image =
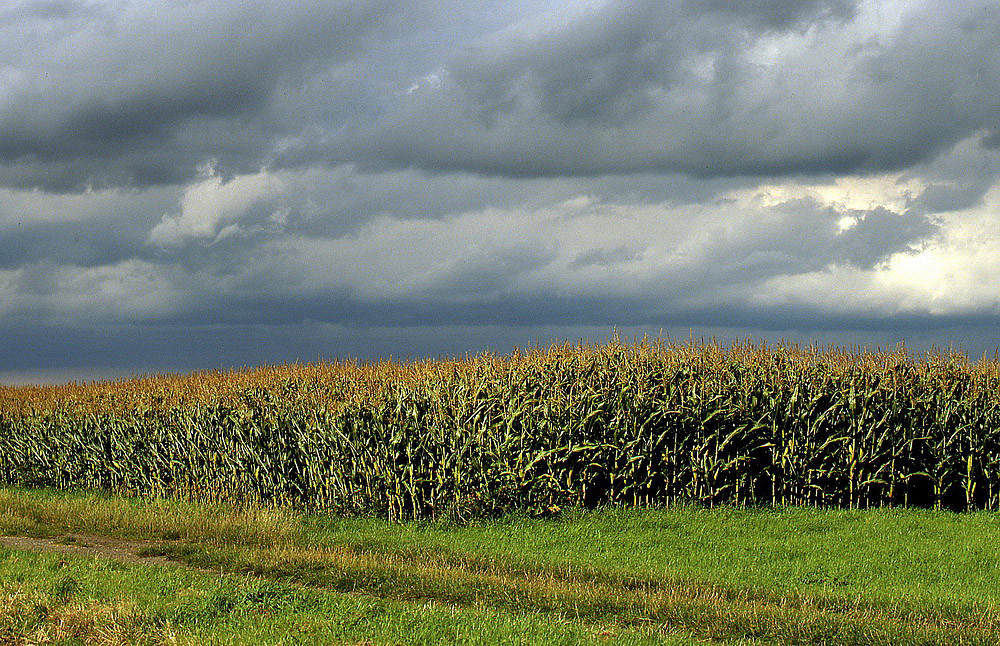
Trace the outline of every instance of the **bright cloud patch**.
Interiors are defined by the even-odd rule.
[[[185,190],[178,214],[166,214],[150,233],[148,239],[151,244],[163,247],[176,247],[191,241],[210,242],[239,231],[241,219],[248,215],[254,207],[261,206],[272,209],[266,219],[275,225],[283,225],[286,214],[280,207],[268,206],[268,202],[282,193],[284,186],[281,180],[263,171],[253,175],[242,175],[225,182],[209,166],[204,172],[207,176],[199,182],[188,186]]]

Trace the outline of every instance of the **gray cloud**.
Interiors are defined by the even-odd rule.
[[[304,80],[333,70],[349,61],[388,20],[394,7],[386,0],[290,3],[266,0],[247,3],[210,0],[198,2],[29,3],[24,12],[10,12],[0,24],[5,94],[0,106],[0,181],[18,185],[35,184],[56,189],[93,185],[134,185],[176,181],[190,176],[205,158],[217,157],[220,169],[241,170],[259,168],[287,127],[267,112],[282,90],[296,90]]]
[[[1000,323],[996,222],[1000,117],[1000,9],[982,0],[933,5],[925,0],[899,0],[879,13],[871,0],[512,2],[484,11],[482,3],[378,0],[318,2],[199,0],[180,2],[30,0],[0,9],[0,336],[0,375],[101,363],[105,370],[191,368],[330,356],[365,347],[370,356],[481,350],[498,337],[506,349],[535,335],[631,329],[776,331],[855,339],[942,334],[980,335]]]
[[[0,269],[15,269],[39,260],[55,261],[85,267],[108,265],[138,256],[141,252],[146,232],[135,228],[133,220],[110,218],[96,222],[50,223],[19,227],[14,231],[5,232],[0,243]]]
[[[925,215],[910,213],[900,215],[879,207],[867,212],[849,214],[857,218],[856,224],[838,235],[837,243],[830,247],[849,264],[864,269],[873,268],[894,254],[913,250],[939,232],[939,225]]]
[[[650,0],[609,3],[594,11],[583,11],[567,19],[563,12],[496,33],[467,45],[452,65],[451,75],[484,121],[494,122],[503,113],[516,109],[519,101],[534,100],[538,111],[564,124],[595,123],[619,126],[634,120],[656,107],[655,92],[689,80],[693,59],[754,38],[745,32],[787,28],[834,16],[845,20],[853,14],[853,1],[810,0],[799,2],[732,3],[709,0],[674,4]]]
[[[727,11],[716,2],[681,5],[635,2],[610,3],[559,22],[541,20],[501,31],[460,50],[426,87],[421,87],[371,127],[362,127],[347,154],[374,166],[392,164],[512,175],[591,175],[640,171],[682,172],[702,176],[866,172],[902,169],[933,157],[980,130],[994,127],[1000,115],[1000,64],[1000,11],[988,4],[963,2],[948,7],[909,5],[896,27],[884,36],[860,19],[852,4],[799,3],[787,22],[773,20],[771,3],[757,5],[761,13]],[[793,47],[781,48],[782,39],[790,39]]]
[[[908,204],[909,208],[918,213],[940,213],[971,208],[980,205],[989,185],[979,182],[964,182],[958,186],[947,184],[931,184],[918,196],[912,199]]]
[[[310,3],[206,1],[182,3],[32,2],[0,21],[6,93],[0,109],[0,185],[76,191],[85,186],[139,186],[189,181],[209,158],[223,175],[322,163],[361,163],[370,168],[417,167],[520,177],[674,171],[702,176],[771,175],[901,169],[933,157],[972,133],[1000,128],[999,78],[1000,11],[985,2],[962,1],[944,8],[912,2],[901,6],[899,21],[880,33],[872,21],[872,7],[847,0],[735,3],[706,0],[671,3],[637,0],[553,7],[547,14],[515,4],[482,21],[474,5],[377,0]]]
[[[753,314],[746,298],[763,282],[776,277],[828,271],[835,266],[872,270],[897,253],[906,253],[939,235],[939,226],[926,213],[831,208],[808,198],[740,210],[727,220],[706,219],[714,205],[620,205],[580,199],[537,205],[520,215],[503,215],[484,208],[416,222],[379,215],[373,226],[353,229],[332,237],[291,224],[302,214],[291,212],[279,227],[272,220],[275,197],[245,201],[206,237],[183,238],[167,247],[133,241],[132,255],[87,267],[70,257],[10,264],[14,269],[7,284],[7,320],[54,322],[70,317],[90,323],[126,320],[151,324],[293,324],[309,320],[345,325],[522,324],[609,322],[647,324],[657,320],[708,323],[712,317],[759,321],[772,314]],[[128,238],[99,234],[85,249]],[[812,321],[823,315],[810,305],[799,317]],[[854,219],[853,225],[841,232],[838,224],[844,217]],[[671,228],[658,225],[657,219],[678,220]],[[208,182],[210,193],[227,189]],[[223,203],[232,204],[232,195],[223,194]],[[430,178],[428,192],[439,185]]]
[[[854,0],[758,0],[753,2],[735,3],[724,0],[686,0],[685,5],[698,14],[709,13],[717,13],[731,19],[738,19],[755,26],[783,30],[802,25],[808,26],[818,20],[827,19],[844,19],[852,17],[855,13],[858,2]]]
[[[944,8],[907,2],[894,26],[883,34],[873,27],[871,6],[848,0],[736,3],[705,0],[672,3],[638,0],[559,6],[543,14],[515,4],[479,26],[474,6],[377,0],[290,4],[269,0],[249,4],[215,0],[179,4],[123,2],[35,2],[0,21],[7,92],[0,106],[0,185],[74,191],[86,186],[138,186],[189,181],[208,158],[224,176],[270,168],[346,162],[373,168],[408,167],[523,177],[673,171],[701,176],[772,175],[901,169],[930,158],[977,131],[992,131],[1000,125],[1000,11],[986,3],[965,1]]]
[[[642,259],[642,252],[625,246],[620,246],[613,249],[593,248],[580,253],[574,259],[568,266],[571,269],[576,269],[595,266],[604,267],[621,263],[638,260]]]

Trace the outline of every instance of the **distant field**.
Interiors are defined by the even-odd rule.
[[[460,526],[441,522],[390,523],[379,519],[303,515],[283,510],[36,490],[0,489],[0,535],[50,537],[52,545],[84,550],[94,536],[125,541],[145,557],[165,555],[186,566],[127,564],[98,558],[0,548],[0,644],[687,644],[939,645],[1000,643],[1000,517],[990,511],[965,514],[928,510],[708,509],[686,506],[667,509],[570,511],[549,520],[512,516]]]
[[[685,501],[708,505],[811,505],[846,508],[909,506],[961,510],[1000,509],[1000,369],[995,361],[971,365],[961,357],[752,346],[613,344],[591,347],[557,346],[510,355],[405,364],[321,364],[43,388],[0,388],[0,484],[91,489],[135,495],[287,505],[300,509],[376,516],[395,520],[429,518],[469,521],[514,512],[547,515],[567,506],[659,506]]]

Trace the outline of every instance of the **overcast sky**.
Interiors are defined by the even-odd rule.
[[[958,347],[976,358],[1000,345],[1000,11],[996,0],[630,0],[516,0],[499,4],[468,0],[3,0],[0,8],[0,382],[59,381],[326,358],[421,357],[508,350],[554,339],[601,341],[613,332],[828,343]]]

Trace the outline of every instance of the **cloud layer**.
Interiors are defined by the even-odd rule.
[[[810,0],[733,3],[714,0],[519,2],[484,10],[480,3],[388,0],[305,2],[23,0],[0,11],[0,334],[11,342],[0,354],[0,380],[144,370],[199,368],[327,356],[456,353],[618,328],[651,332],[695,330],[852,342],[912,339],[988,350],[1000,315],[1000,184],[1000,11],[992,2],[963,0],[943,6],[920,0]]]

